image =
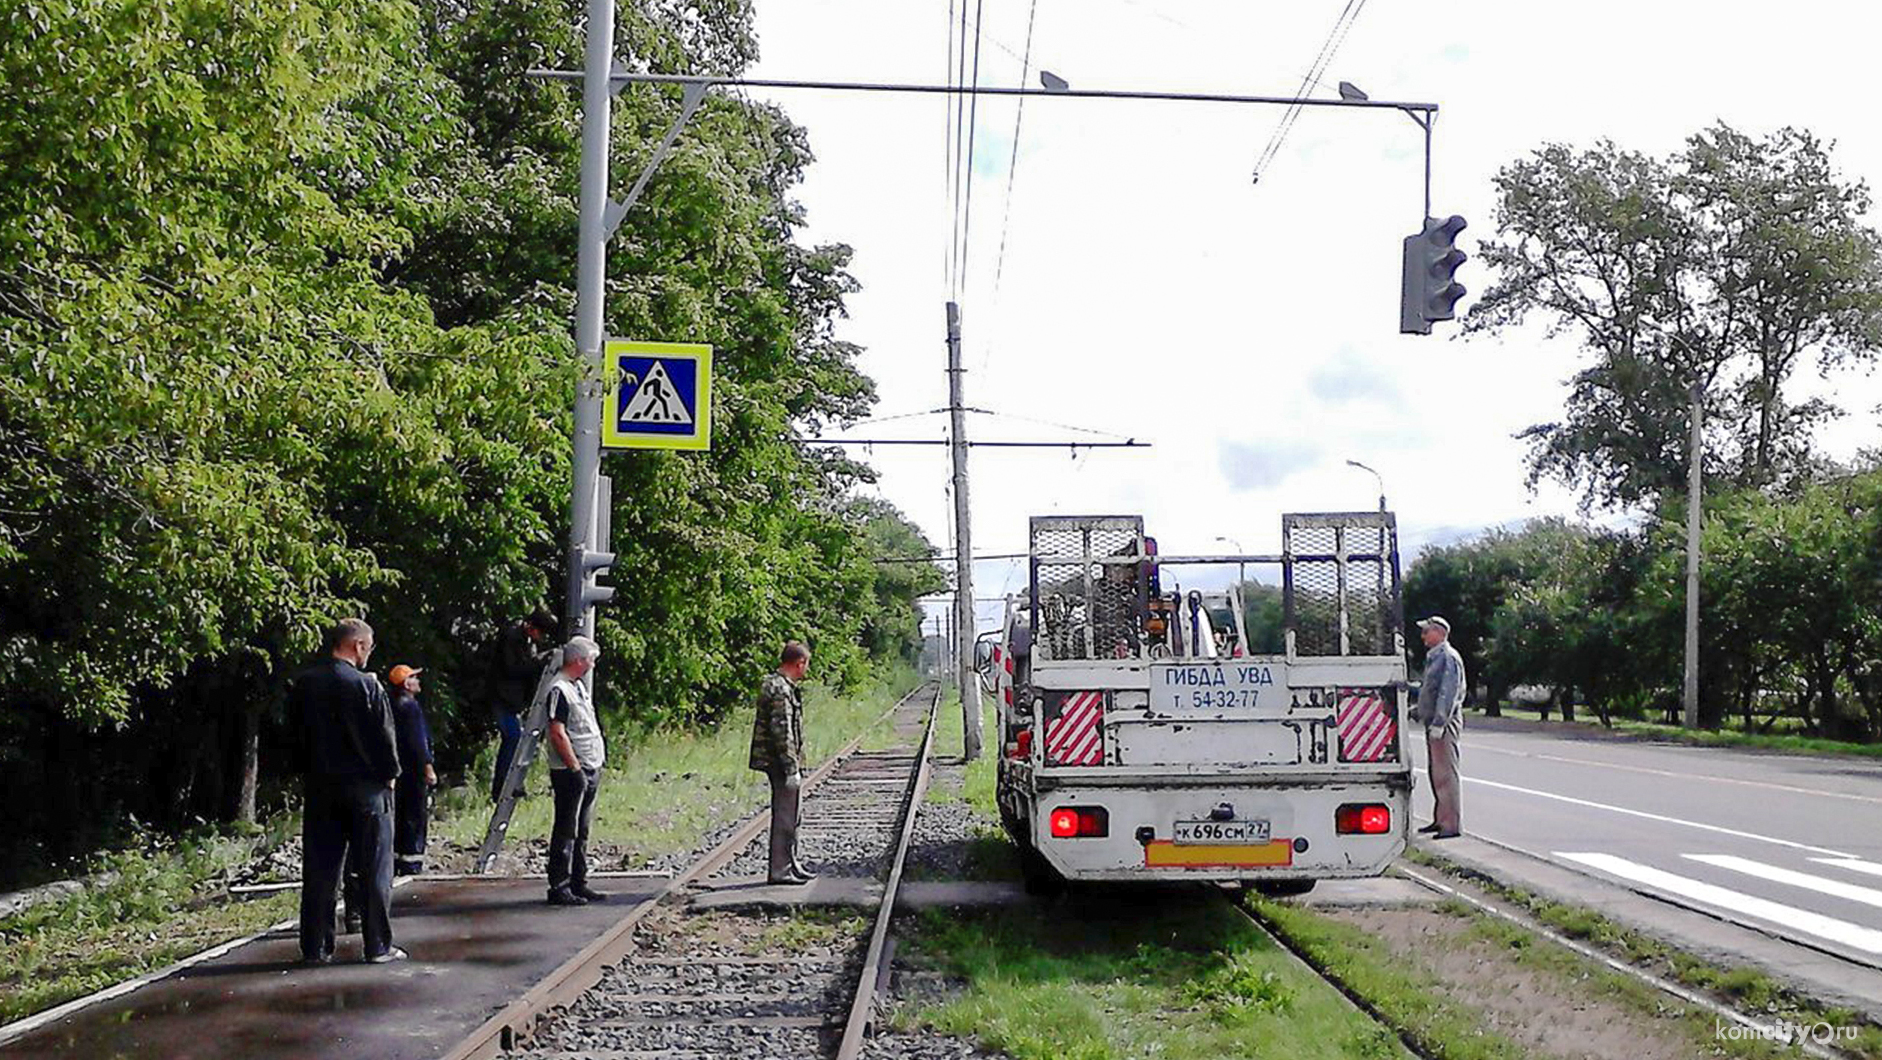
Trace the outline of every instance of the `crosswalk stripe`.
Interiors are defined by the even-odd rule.
[[[1732,870],[1775,882],[1881,908],[1882,904],[1882,891],[1846,883],[1730,855],[1684,854],[1685,858],[1713,866]]]
[[[1815,862],[1869,875],[1882,876],[1882,865],[1854,858],[1810,858]]]
[[[1872,954],[1882,954],[1882,931],[1877,930],[1646,866],[1610,854],[1557,851],[1555,856],[1628,880],[1672,894],[1771,923]]]

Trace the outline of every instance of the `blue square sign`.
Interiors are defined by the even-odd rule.
[[[710,447],[711,349],[710,345],[609,341],[605,353],[608,376],[602,427],[602,441],[605,448],[702,450]]]

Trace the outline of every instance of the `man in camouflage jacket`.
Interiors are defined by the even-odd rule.
[[[803,761],[801,697],[798,688],[807,673],[810,654],[801,642],[791,641],[782,648],[778,670],[764,679],[758,699],[749,764],[751,768],[765,773],[771,784],[772,804],[768,867],[768,880],[773,883],[806,883],[812,878],[798,863],[796,857]]]

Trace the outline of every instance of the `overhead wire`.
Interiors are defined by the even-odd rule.
[[[1365,6],[1366,0],[1348,0],[1293,96],[1294,102],[1287,108],[1256,161],[1253,172],[1253,180],[1258,183],[1265,169],[1273,160],[1304,108],[1302,103],[1316,86]]]
[[[955,112],[959,98],[951,93],[946,99],[944,117],[944,200],[951,219],[955,204],[954,178],[956,173],[954,158]],[[949,0],[947,23],[947,49],[944,65],[944,79],[948,85],[953,86],[956,48],[956,3],[961,4],[963,16],[965,0]],[[953,291],[954,277],[954,240],[951,228],[948,240],[943,248],[944,268],[944,285],[951,296]]]
[[[961,225],[960,286],[965,289],[971,261],[970,253],[972,204],[974,185],[974,160],[977,144],[977,111],[979,96],[975,91],[968,102],[968,137],[965,150],[965,191]],[[982,14],[985,0],[976,0],[974,44],[972,66],[972,87],[978,90],[980,82],[980,57],[982,34]]]
[[[1003,278],[1004,262],[1010,230],[1011,210],[1026,96],[1018,96],[1008,169],[1008,178],[1003,201],[1003,213],[1000,238],[996,259],[996,270],[990,301],[990,319],[997,311]],[[1019,84],[1022,88],[1027,85],[1030,72],[1030,58],[1037,12],[1037,0],[1031,0],[1023,53],[1021,57],[1022,67]],[[988,342],[983,345],[981,371],[985,374],[990,364],[993,344]]]

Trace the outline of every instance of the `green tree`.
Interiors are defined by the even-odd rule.
[[[6,798],[23,809],[5,844],[53,857],[90,843],[102,821],[246,817],[287,764],[278,715],[281,676],[307,656],[322,624],[362,613],[379,628],[382,659],[430,666],[434,721],[448,760],[472,754],[482,725],[477,662],[498,625],[559,588],[575,353],[569,340],[579,101],[563,86],[530,82],[524,69],[579,60],[575,12],[564,2],[337,0],[259,8],[215,0],[32,0],[0,35],[0,359],[0,753]],[[721,373],[711,454],[612,454],[620,604],[604,610],[603,708],[614,723],[706,720],[744,696],[787,636],[812,641],[825,676],[841,683],[903,650],[900,625],[921,581],[872,562],[914,531],[888,511],[857,511],[851,493],[869,469],[802,442],[818,425],[862,415],[874,390],[833,328],[854,285],[845,247],[800,245],[801,211],[789,196],[811,158],[804,133],[772,107],[721,97],[705,106],[616,239],[609,278],[609,332],[711,341]],[[737,70],[755,54],[749,4],[650,2],[623,7],[619,50],[637,68]],[[617,173],[633,172],[676,112],[672,94],[651,87],[622,93],[615,132]]]
[[[1553,143],[1499,171],[1496,238],[1479,249],[1496,280],[1466,318],[1465,334],[1499,334],[1539,316],[1551,333],[1574,333],[1593,356],[1572,379],[1563,420],[1529,427],[1531,480],[1553,477],[1583,490],[1585,504],[1617,507],[1653,501],[1684,488],[1689,446],[1688,385],[1704,386],[1709,428],[1703,458],[1707,475],[1738,483],[1770,483],[1808,472],[1812,428],[1837,411],[1825,402],[1785,403],[1783,383],[1812,360],[1823,371],[1872,358],[1882,337],[1882,265],[1877,234],[1862,222],[1871,202],[1865,184],[1838,178],[1822,142],[1790,128],[1758,140],[1721,124],[1691,137],[1684,150],[1663,161],[1604,142],[1581,152]]]

